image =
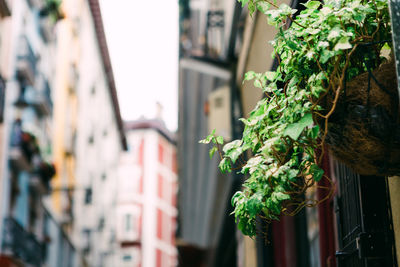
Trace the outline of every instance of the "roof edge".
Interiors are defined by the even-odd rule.
[[[166,138],[170,143],[175,144],[176,144],[176,135],[172,132],[167,129],[164,122],[162,120],[158,119],[137,119],[139,120],[126,121],[124,122],[125,130],[128,131],[146,129],[152,129],[156,131]]]
[[[115,83],[112,66],[106,39],[99,2],[98,0],[88,0],[89,5],[93,20],[97,39],[102,58],[102,62],[107,79],[108,87],[112,100],[114,111],[115,116],[117,123],[119,134],[120,139],[123,150],[127,150],[127,142],[126,138],[118,100]]]

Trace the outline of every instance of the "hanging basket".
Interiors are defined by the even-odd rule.
[[[390,176],[400,174],[400,134],[398,93],[397,76],[393,59],[388,62],[383,64],[373,71],[367,72],[358,76],[346,83],[346,87],[342,95],[339,99],[338,105],[333,116],[328,125],[327,143],[330,150],[337,159],[352,168],[358,173],[362,175]]]

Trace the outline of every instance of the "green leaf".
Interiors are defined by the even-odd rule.
[[[288,172],[288,177],[291,181],[293,178],[296,178],[299,172],[299,170],[295,169],[290,169]]]
[[[332,30],[331,28],[329,35],[328,34],[327,38],[329,41],[339,37],[341,34],[341,29],[339,28],[333,28]]]
[[[218,165],[222,173],[225,173],[231,171],[231,164],[229,159],[225,158],[218,164],[220,165]]]
[[[326,7],[321,8],[321,10],[320,10],[323,15],[325,16],[331,13],[332,13],[332,9],[330,7],[324,6]]]
[[[300,135],[304,129],[305,128],[312,125],[313,123],[312,114],[310,113],[306,113],[298,122],[288,125],[287,127],[284,131],[284,135],[291,137],[293,140],[297,140]]]
[[[312,35],[318,34],[321,30],[322,29],[317,29],[309,28],[305,31],[308,33]]]
[[[260,192],[255,194],[247,201],[247,203],[246,207],[250,215],[251,216],[255,216],[260,213],[260,212],[262,208],[262,195]]]
[[[273,212],[278,215],[280,214],[280,209],[277,203],[273,201],[273,199],[272,198],[268,198],[266,202],[266,204],[267,208]]]
[[[250,15],[251,16],[252,16],[256,9],[256,8],[253,2],[251,1],[249,2],[248,3],[248,8]]]
[[[214,129],[213,132],[204,139],[200,140],[199,143],[205,144],[209,144],[213,139],[215,131]]]
[[[265,74],[266,78],[270,81],[274,81],[276,79],[277,75],[277,73],[272,71],[269,71],[265,72]]]
[[[298,49],[298,45],[294,42],[290,40],[287,40],[286,44],[287,42],[287,44],[291,49],[296,50]]]
[[[218,151],[218,148],[215,146],[211,148],[209,152],[210,159],[211,159],[216,151]]]
[[[323,64],[325,64],[329,59],[335,55],[335,52],[325,49],[326,50],[323,50],[321,54],[320,61]]]
[[[311,138],[316,139],[318,137],[319,131],[320,130],[318,125],[315,125],[311,130]]]
[[[318,8],[321,4],[321,2],[317,1],[308,1],[307,3],[303,4],[307,9],[309,9],[313,10],[318,9]]]
[[[256,6],[259,11],[265,14],[269,9],[270,8],[270,4],[269,3],[262,1],[260,1],[256,3]]]
[[[237,1],[241,2],[243,8],[249,1],[250,0],[248,0],[239,0]]]
[[[250,71],[246,72],[244,77],[244,81],[251,80],[255,78],[256,74],[254,71]]]
[[[224,142],[223,137],[221,136],[217,136],[216,139],[217,143],[222,145]]]
[[[254,82],[254,86],[258,88],[262,88],[262,84],[259,79],[256,79]]]
[[[234,207],[240,197],[242,197],[242,193],[243,194],[241,191],[237,191],[233,196],[231,200],[232,207],[233,205]]]
[[[349,37],[345,37],[347,36],[340,38],[339,42],[335,45],[334,50],[336,51],[340,50],[344,50],[352,48],[352,46],[349,41]]]
[[[285,200],[290,199],[290,196],[287,194],[280,192],[273,192],[272,194],[272,198],[275,198],[276,200],[281,201]]]
[[[228,157],[232,160],[232,163],[235,163],[238,158],[242,153],[243,152],[239,149],[236,149],[232,150],[228,153],[225,155]]]
[[[309,173],[313,176],[313,179],[317,182],[319,182],[323,176],[324,172],[317,164],[312,164],[310,167]]]
[[[224,145],[223,150],[224,153],[228,153],[230,150],[235,149],[241,146],[242,142],[242,140],[235,140],[233,141],[232,141]]]

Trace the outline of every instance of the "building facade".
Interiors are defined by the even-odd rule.
[[[117,170],[121,151],[127,147],[117,99],[112,69],[105,38],[98,1],[63,0],[61,6],[53,5],[51,1],[33,0],[7,1],[0,1],[0,160],[0,197],[0,266],[114,266],[115,243],[115,214]]]
[[[60,126],[55,134],[58,141],[55,145],[59,162],[64,164],[55,185],[59,190],[53,196],[53,203],[71,229],[72,241],[80,252],[83,266],[116,266],[116,251],[117,247],[115,211],[116,205],[116,187],[119,159],[121,152],[127,147],[116,92],[112,68],[103,27],[99,4],[97,0],[73,0],[62,3],[67,17],[63,22],[60,34],[66,43],[59,47],[59,54],[62,73],[58,77],[57,98],[59,105],[58,122]]]
[[[54,28],[60,14],[56,8],[50,12],[46,1],[0,1],[1,17],[10,16],[6,19],[2,18],[0,22],[1,34],[1,108],[2,112],[1,167],[1,205],[0,214],[1,266],[42,266],[48,261],[47,252],[49,238],[46,227],[47,220],[45,207],[43,201],[50,192],[50,182],[56,171],[52,161],[52,103],[54,64]]]
[[[160,120],[140,120],[125,123],[127,137],[129,148],[121,158],[118,181],[116,218],[117,222],[117,241],[119,245],[119,258],[116,266],[147,266],[164,267],[177,265],[177,251],[175,241],[177,210],[176,198],[178,189],[175,140],[172,134],[166,129],[164,123]]]
[[[181,1],[181,23],[179,75],[179,125],[178,142],[179,182],[180,186],[179,195],[179,224],[177,237],[179,253],[179,266],[237,266],[238,262],[237,249],[239,245],[236,236],[236,228],[233,216],[229,216],[232,211],[230,198],[240,187],[241,178],[234,173],[230,174],[221,174],[218,168],[218,157],[209,158],[209,147],[198,143],[214,129],[228,141],[238,138],[240,127],[238,120],[242,115],[236,79],[236,67],[238,60],[238,56],[242,46],[245,12],[237,1],[189,1]]]

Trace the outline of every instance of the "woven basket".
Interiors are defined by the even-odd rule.
[[[353,169],[358,173],[363,175],[391,176],[400,174],[400,134],[398,93],[397,76],[393,60],[388,63],[383,64],[372,72],[375,81],[368,72],[362,74],[356,77],[346,84],[346,90],[340,98],[336,109],[328,125],[328,133],[326,141],[331,152],[337,159]]]

